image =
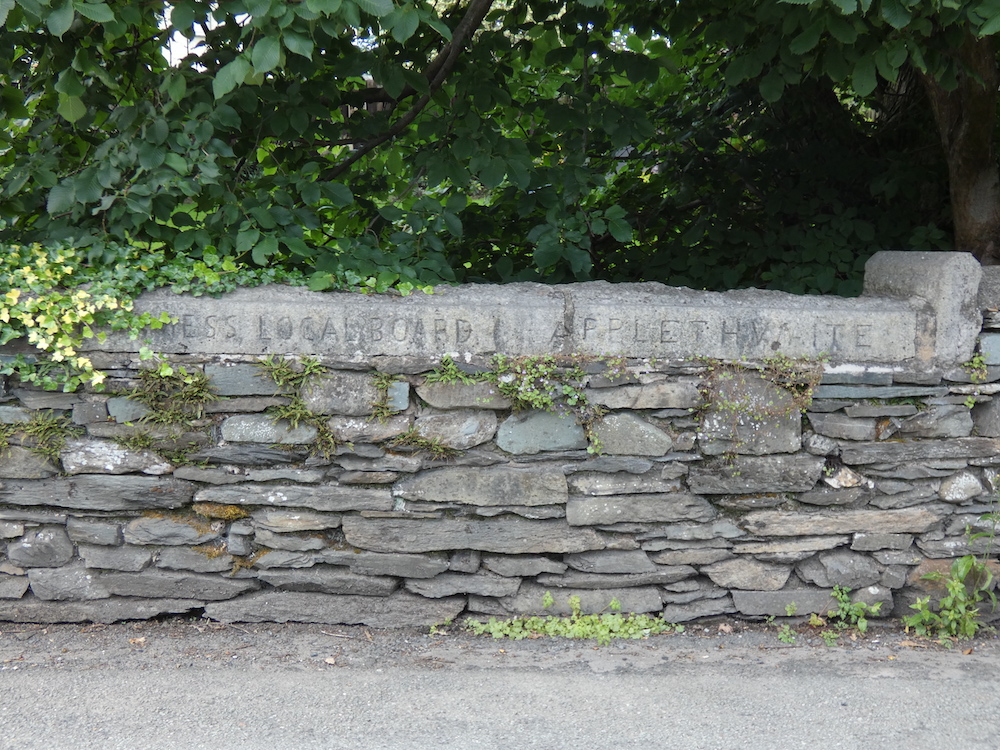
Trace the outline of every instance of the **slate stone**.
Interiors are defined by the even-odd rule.
[[[119,424],[136,422],[151,413],[149,408],[144,404],[125,397],[112,397],[108,399],[106,406],[109,417]]]
[[[109,442],[98,440],[81,439],[68,441],[60,456],[65,474],[119,474],[140,473],[152,475],[168,474],[173,470],[173,466],[159,455],[149,450],[132,450]]]
[[[977,475],[969,471],[962,471],[943,480],[938,494],[941,500],[952,503],[960,503],[986,493],[986,489]]]
[[[920,486],[912,490],[891,495],[877,495],[870,498],[869,503],[872,507],[883,509],[900,509],[924,504],[933,499],[937,499],[937,494],[932,486]]]
[[[395,503],[388,489],[341,487],[334,485],[306,486],[296,485],[262,485],[246,484],[206,488],[199,491],[195,497],[196,502],[211,502],[226,505],[248,505],[284,508],[305,508],[326,512],[335,512],[355,510],[390,511]]]
[[[79,555],[83,560],[87,567],[93,569],[106,569],[130,572],[138,572],[148,566],[152,559],[153,553],[152,549],[132,546],[119,547],[85,544],[79,544],[78,549]]]
[[[294,427],[284,419],[276,422],[271,416],[260,414],[250,415],[238,415],[226,418],[221,427],[222,439],[228,442],[241,443],[254,443],[292,445],[312,443],[317,437],[317,428],[304,424]]]
[[[339,514],[328,514],[306,511],[295,511],[267,508],[263,508],[253,512],[252,516],[254,528],[278,533],[321,530],[325,530],[340,527],[342,518]]]
[[[552,615],[563,616],[571,614],[569,599],[574,596],[580,599],[580,609],[583,614],[594,614],[606,612],[612,599],[616,599],[621,603],[621,613],[641,613],[658,611],[662,606],[662,601],[658,590],[653,586],[596,589],[562,588],[551,592],[555,601],[551,607],[545,608],[542,603],[548,588],[525,580],[515,596],[503,597],[500,601],[505,610],[511,614],[524,615]]]
[[[645,526],[637,526],[634,532],[638,541],[642,542],[652,539],[676,540],[680,541],[703,540],[709,541],[738,538],[746,535],[745,531],[736,526],[731,520],[724,519],[709,523],[696,524],[688,523],[674,523],[651,527]]]
[[[665,591],[661,596],[665,605],[675,605],[688,604],[704,600],[718,599],[729,596],[729,590],[712,585],[712,588],[707,590],[702,589],[698,589],[683,593],[670,593]]]
[[[386,390],[386,406],[390,412],[394,412],[405,411],[409,406],[409,397],[410,387],[409,383],[400,381],[391,382]]]
[[[699,442],[704,455],[738,454],[761,455],[777,453],[794,453],[801,448],[801,416],[789,392],[756,375],[748,373],[735,373],[729,378],[719,376],[713,382],[709,405],[703,414],[699,434]]]
[[[234,533],[231,531],[226,537],[226,547],[231,555],[241,557],[245,557],[250,555],[252,551],[252,535]]]
[[[736,610],[730,597],[702,599],[688,604],[667,604],[660,613],[665,621],[671,623],[683,623],[703,618],[734,613]]]
[[[918,408],[912,404],[856,404],[846,407],[844,411],[850,417],[855,418],[878,417],[907,417],[917,414]]]
[[[589,471],[572,474],[568,479],[569,490],[574,494],[600,496],[642,493],[667,493],[680,491],[681,485],[677,478],[664,479],[656,473],[640,476],[632,474],[612,475]]]
[[[19,400],[24,407],[30,410],[48,409],[57,410],[67,410],[71,408],[82,400],[78,394],[61,392],[38,391],[21,388],[16,388],[11,391]]]
[[[302,396],[307,408],[315,414],[334,414],[354,416],[370,415],[373,410],[373,404],[378,402],[381,396],[372,376],[366,373],[356,373],[340,371],[330,371],[322,377],[311,382],[303,389]]]
[[[919,438],[959,438],[968,437],[972,432],[974,425],[973,419],[969,409],[963,404],[930,405],[928,409],[902,421],[899,428],[900,432],[910,437]]]
[[[865,555],[847,550],[833,550],[801,562],[796,569],[799,577],[806,581],[822,587],[842,586],[852,590],[874,584],[881,579],[881,570],[874,560]]]
[[[826,437],[851,440],[866,441],[876,440],[876,420],[872,418],[857,418],[838,413],[826,414],[808,413],[808,419],[815,432]]]
[[[721,496],[713,498],[713,504],[717,507],[729,511],[746,511],[776,507],[786,504],[791,496],[785,494],[771,493],[762,493],[764,494],[728,496]]]
[[[732,557],[732,551],[727,548],[708,547],[703,549],[693,549],[665,550],[653,553],[650,558],[655,564],[668,566],[683,565],[706,565]]]
[[[27,576],[23,575],[16,575],[0,574],[0,599],[18,599],[22,597],[28,589],[29,584]]]
[[[564,563],[544,556],[528,555],[504,555],[486,554],[481,557],[483,565],[486,569],[503,576],[516,577],[533,577],[543,573],[550,573],[561,574],[569,567]]]
[[[819,456],[828,456],[839,455],[840,451],[840,444],[831,438],[815,434],[816,433],[808,432],[803,437],[803,447],[811,454]]]
[[[325,565],[317,565],[303,570],[273,569],[259,572],[258,579],[274,587],[289,591],[316,592],[331,594],[347,594],[384,597],[393,593],[399,586],[396,578],[381,576],[360,575],[349,571],[346,567]]]
[[[69,601],[49,602],[32,596],[16,600],[0,600],[0,621],[26,623],[90,622],[108,624],[121,621],[150,619],[165,614],[183,614],[204,606],[204,602],[196,600],[150,599],[124,597],[78,602]]]
[[[643,550],[639,549],[628,551],[606,550],[591,551],[564,555],[563,560],[570,568],[587,573],[622,573],[627,574],[652,572],[657,569]]]
[[[950,468],[939,468],[926,464],[901,464],[897,465],[887,464],[878,464],[866,467],[866,474],[873,477],[880,477],[910,480],[948,477],[957,469],[961,469],[968,465],[968,461],[960,460],[955,462],[957,466]]]
[[[14,424],[25,423],[29,421],[31,417],[31,410],[20,407],[8,405],[0,405],[0,424]]]
[[[245,481],[256,482],[288,481],[309,484],[318,484],[326,477],[326,472],[318,469],[281,468],[275,469],[251,469],[246,470]]]
[[[651,424],[635,414],[627,412],[609,414],[596,420],[593,424],[593,429],[602,452],[612,455],[649,456],[664,456],[672,449],[673,443],[671,438],[667,433]]]
[[[228,397],[204,404],[204,413],[209,414],[252,413],[264,412],[272,407],[286,405],[290,402],[290,398],[279,396],[268,397],[262,396],[253,397],[247,396],[245,397]]]
[[[157,554],[156,566],[163,569],[187,571],[199,573],[216,573],[231,572],[234,567],[235,561],[232,555],[226,553],[226,548],[221,546],[192,547],[166,547]]]
[[[668,493],[664,494],[643,494],[609,497],[571,498],[566,507],[566,518],[570,526],[587,526],[617,524],[624,522],[640,523],[690,521],[711,521],[718,515],[712,505],[703,498],[684,493]]]
[[[81,565],[71,565],[58,568],[42,568],[29,570],[27,575],[32,593],[39,599],[50,601],[79,601],[109,598],[110,594],[101,584],[94,573]]]
[[[316,552],[301,552],[286,550],[261,549],[250,558],[253,562],[252,567],[256,569],[289,568],[308,568],[317,562]]]
[[[283,591],[262,591],[228,602],[207,604],[204,616],[222,622],[301,622],[331,624],[364,625],[383,628],[424,627],[452,620],[460,614],[466,605],[465,596],[433,599],[418,596],[405,591],[399,591],[388,597],[378,597]]]
[[[793,563],[814,555],[817,551],[833,549],[845,545],[849,542],[849,537],[845,535],[838,536],[801,537],[790,539],[765,540],[754,542],[742,542],[733,546],[732,551],[738,554],[751,555],[762,561],[780,563]]]
[[[858,532],[854,536],[851,545],[851,550],[862,551],[891,550],[904,550],[910,548],[913,541],[913,534],[895,534]]]
[[[862,603],[870,607],[879,607],[871,617],[876,618],[890,617],[894,606],[894,599],[892,591],[889,587],[879,584],[875,584],[851,592],[850,598],[852,603]]]
[[[0,539],[9,539],[19,537],[23,535],[25,529],[24,524],[4,521],[0,523]]]
[[[745,515],[740,523],[747,531],[760,536],[812,536],[846,534],[861,532],[890,533],[920,533],[930,530],[940,523],[941,517],[938,513],[926,508],[878,511],[860,510],[824,511],[809,512],[758,511]]]
[[[584,449],[589,445],[583,429],[571,415],[559,415],[542,411],[526,411],[513,414],[500,425],[497,434],[496,443],[499,448],[513,454],[534,454],[544,451],[558,451]]]
[[[567,481],[562,472],[555,468],[541,467],[533,468],[490,467],[486,468],[462,467],[447,467],[425,472],[411,478],[404,479],[396,483],[393,494],[406,500],[419,500],[437,503],[457,503],[481,506],[506,505],[547,505],[565,503],[568,496]]]
[[[414,426],[417,436],[457,450],[464,450],[490,441],[496,433],[498,424],[496,415],[493,411],[477,410],[457,410],[447,413],[422,416],[416,419]]]
[[[475,549],[487,552],[517,554],[577,552],[604,548],[606,543],[602,536],[594,530],[573,528],[560,520],[532,520],[510,517],[497,520],[455,519],[436,519],[368,518],[349,516],[344,518],[343,529],[349,544],[367,550],[381,552],[424,552],[460,549]]]
[[[911,547],[905,550],[882,550],[874,551],[870,554],[876,561],[886,566],[911,566],[920,564],[924,559],[922,555]]]
[[[734,558],[702,567],[701,572],[708,576],[714,583],[724,588],[735,589],[773,591],[780,589],[784,586],[791,572],[791,567],[773,564],[745,558]]]
[[[590,589],[610,589],[672,584],[684,579],[697,575],[697,571],[689,565],[676,565],[674,566],[654,566],[652,571],[637,573],[593,573],[570,570],[560,575],[552,574],[540,574],[536,580],[539,585],[561,588]]]
[[[352,471],[341,473],[337,478],[338,484],[344,485],[393,484],[399,477],[398,472]]]
[[[610,409],[664,409],[668,408],[689,409],[698,407],[703,399],[695,383],[685,382],[672,382],[664,381],[643,385],[624,385],[612,388],[587,389],[585,393],[590,403],[606,406]]]
[[[328,540],[318,533],[303,535],[288,533],[277,533],[264,529],[258,529],[255,533],[255,543],[264,547],[276,550],[287,550],[300,552],[321,550],[330,545]]]
[[[430,579],[407,580],[404,585],[407,590],[420,595],[432,598],[438,598],[461,594],[473,594],[481,596],[501,597],[515,595],[522,581],[518,578],[506,577],[488,572],[470,574],[447,572]]]
[[[462,573],[475,573],[480,569],[482,554],[476,550],[460,550],[451,554],[449,561],[449,570],[453,572]]]
[[[449,560],[446,555],[439,553],[418,554],[380,553],[357,550],[344,551],[326,550],[317,556],[319,560],[337,565],[348,565],[354,574],[376,576],[393,576],[409,578],[431,578],[447,570],[449,566]]]
[[[475,408],[480,409],[503,410],[511,408],[512,404],[499,390],[496,384],[487,382],[469,384],[457,383],[425,383],[417,386],[416,390],[419,397],[435,408],[448,409]]]
[[[62,527],[49,527],[30,531],[18,540],[10,542],[7,546],[7,558],[15,565],[27,568],[58,567],[64,565],[73,557],[75,548]]]
[[[155,598],[190,599],[197,597],[199,600],[210,601],[228,599],[258,587],[257,582],[251,579],[239,579],[214,575],[158,570],[148,570],[140,573],[118,572],[102,573],[99,578],[99,583],[113,595]]]
[[[957,459],[988,457],[1000,453],[1000,440],[982,437],[968,437],[946,440],[914,440],[868,443],[844,444],[842,450],[843,461],[850,465],[887,463],[896,464],[905,462],[938,459]]]
[[[709,460],[692,466],[688,475],[688,485],[692,492],[699,494],[737,494],[757,492],[801,492],[813,489],[822,473],[825,462],[822,458],[806,454],[758,456],[737,456],[731,461],[722,458]]]
[[[211,387],[214,393],[220,396],[271,396],[283,391],[265,372],[261,366],[253,364],[227,363],[225,364],[206,364],[204,370],[205,374],[210,380]]]
[[[345,455],[338,457],[337,463],[345,469],[351,471],[391,471],[411,474],[420,471],[424,466],[424,459],[418,455],[411,455],[391,454],[383,457],[371,458],[360,456]]]
[[[391,415],[383,421],[360,417],[342,416],[335,416],[330,418],[327,424],[339,441],[354,443],[375,443],[390,439],[406,433],[413,426],[413,417],[408,415]]]
[[[195,489],[193,484],[172,478],[132,476],[107,476],[80,475],[66,479],[53,479],[5,483],[0,488],[0,503],[8,505],[37,505],[72,509],[109,511],[177,508],[190,502]]]
[[[102,545],[118,545],[122,543],[122,534],[120,524],[108,521],[91,520],[74,517],[69,517],[66,524],[66,529],[70,540],[79,544]]]
[[[58,473],[58,468],[48,459],[33,452],[27,448],[20,446],[12,445],[0,451],[0,479],[45,479]]]
[[[929,540],[919,539],[916,544],[925,557],[937,559],[961,557],[972,554],[979,555],[989,552],[990,544],[988,539],[978,539],[972,542],[965,536],[935,540]]]
[[[124,539],[128,544],[139,545],[192,545],[201,544],[218,538],[219,534],[213,527],[192,517],[188,518],[145,516],[133,520],[124,526]]]
[[[900,386],[826,385],[821,385],[814,390],[813,396],[817,399],[848,399],[857,400],[905,398],[947,395],[949,389],[945,386],[924,387],[918,386]]]
[[[732,591],[734,608],[741,614],[752,616],[768,616],[781,617],[788,616],[789,607],[794,607],[794,614],[801,616],[812,613],[824,616],[830,611],[837,611],[839,605],[829,590],[822,591],[809,589],[785,589],[776,591]]]

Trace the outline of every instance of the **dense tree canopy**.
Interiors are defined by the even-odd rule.
[[[863,262],[878,248],[968,249],[989,260],[1000,237],[1000,200],[995,147],[998,74],[994,36],[1000,29],[1000,0],[792,0],[664,2],[605,0],[160,0],[0,0],[0,243],[67,243],[86,249],[90,264],[114,266],[137,248],[212,265],[219,258],[301,270],[314,286],[410,287],[442,281],[652,280],[708,288],[752,286],[856,294]]]

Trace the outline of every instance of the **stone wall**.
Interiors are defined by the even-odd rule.
[[[145,309],[170,311],[179,322],[150,337],[176,373],[207,377],[217,399],[139,403],[139,342],[113,336],[90,356],[108,374],[109,392],[47,393],[4,382],[0,419],[10,435],[0,462],[0,619],[31,622],[110,621],[192,611],[220,621],[301,621],[389,626],[433,624],[467,613],[492,616],[542,611],[543,592],[553,592],[558,613],[574,593],[586,611],[602,610],[616,597],[627,611],[660,613],[675,622],[722,614],[758,616],[825,610],[837,584],[899,616],[921,591],[920,574],[989,543],[966,534],[989,508],[998,480],[1000,343],[994,311],[1000,296],[970,255],[880,252],[868,265],[865,296],[855,300],[761,292],[700,293],[653,284],[463,287],[413,297],[318,294],[287,288],[244,290],[214,301],[157,293],[142,299]],[[322,363],[323,373],[278,385],[261,364],[268,355]],[[983,309],[987,310],[981,369],[961,366],[974,355]],[[544,355],[555,355],[560,373],[539,373]],[[63,417],[72,430],[38,429]],[[180,422],[160,422],[176,406]],[[294,418],[275,421],[275,408]]]

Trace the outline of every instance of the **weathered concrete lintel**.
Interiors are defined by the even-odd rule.
[[[971,355],[979,322],[976,298],[981,270],[977,262],[963,253],[877,253],[867,265],[866,296],[854,299],[825,296],[799,296],[767,290],[742,290],[720,293],[668,287],[657,283],[623,284],[596,282],[555,286],[527,284],[438,287],[433,295],[364,295],[344,292],[316,293],[300,288],[274,286],[237,290],[220,299],[194,298],[159,289],[138,300],[137,311],[168,312],[179,322],[151,333],[154,347],[165,353],[236,354],[294,353],[336,357],[348,361],[374,356],[515,353],[526,355],[549,353],[620,354],[682,360],[696,355],[731,360],[762,358],[778,353],[811,358],[824,354],[833,362],[891,363],[910,369],[927,369],[963,361]],[[139,345],[124,336],[113,336],[101,348],[132,352]]]

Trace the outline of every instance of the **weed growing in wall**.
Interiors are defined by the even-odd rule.
[[[288,399],[287,403],[269,407],[267,412],[275,422],[286,421],[293,429],[305,424],[316,429],[316,437],[309,448],[314,454],[327,458],[334,454],[339,444],[328,423],[328,418],[310,410],[302,395],[303,390],[309,382],[322,377],[326,374],[327,368],[314,358],[307,356],[297,360],[272,354],[262,359],[257,365],[262,375],[271,379],[283,390]]]

